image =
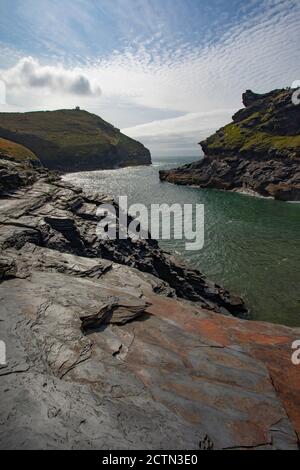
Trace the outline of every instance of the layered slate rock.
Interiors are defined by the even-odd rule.
[[[123,134],[115,127],[98,116],[79,109],[72,110],[43,111],[24,113],[0,113],[0,137],[11,140],[28,148],[39,158],[44,166],[50,169],[65,172],[94,170],[108,168],[118,168],[126,166],[151,164],[151,158],[149,150],[140,143]]]
[[[297,449],[300,429],[300,369],[291,364],[291,344],[299,335],[299,330],[281,326],[238,319],[229,314],[229,294],[216,286],[205,287],[207,281],[196,272],[187,270],[187,280],[181,280],[191,286],[185,298],[172,277],[173,286],[159,276],[158,266],[175,271],[177,265],[150,242],[141,246],[129,241],[126,249],[117,242],[107,248],[92,237],[94,219],[92,207],[106,198],[102,195],[91,195],[44,174],[31,184],[0,198],[1,215],[0,236],[0,331],[7,344],[7,364],[0,367],[0,449],[185,449]],[[86,204],[88,217],[84,218],[82,204]],[[154,264],[159,252],[161,264]]]
[[[275,90],[262,96],[249,91],[243,94],[243,102],[246,107],[235,114],[232,122],[201,143],[205,157],[201,160],[177,169],[159,172],[161,180],[179,184],[195,185],[206,188],[214,188],[226,190],[239,190],[257,193],[264,196],[282,200],[300,201],[300,106],[293,104],[292,97],[294,90]]]
[[[66,254],[27,243],[20,251],[13,248],[5,250],[5,262],[16,267],[0,285],[1,307],[1,335],[7,339],[8,349],[7,366],[0,369],[1,420],[0,447],[5,448],[164,449],[199,449],[208,445],[215,449],[242,448],[297,449],[297,439],[295,430],[299,430],[299,401],[300,373],[290,362],[290,346],[297,333],[288,328],[245,321],[211,312],[191,302],[156,294],[160,281],[153,276],[112,262]]]
[[[1,200],[0,231],[0,245],[5,249],[16,245],[20,250],[27,241],[62,252],[93,258],[102,258],[133,267],[158,277],[168,283],[168,295],[176,295],[197,302],[205,308],[238,315],[245,313],[246,309],[241,299],[231,295],[228,291],[208,280],[198,271],[181,264],[160,249],[156,240],[140,240],[133,237],[125,240],[104,240],[97,237],[96,230],[100,219],[97,215],[97,207],[103,203],[110,203],[114,205],[117,213],[119,209],[112,198],[97,193],[89,194],[85,193],[80,189],[61,181],[58,177],[51,173],[40,173],[32,186],[20,188],[10,198],[9,194]],[[124,231],[126,228],[119,225],[118,230]]]

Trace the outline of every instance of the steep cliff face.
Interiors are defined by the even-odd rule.
[[[243,101],[245,108],[237,112],[233,117],[233,121],[201,143],[205,156],[203,160],[183,167],[177,170],[171,170],[160,174],[161,179],[180,184],[194,184],[204,187],[211,187],[230,190],[237,189],[251,190],[263,195],[285,200],[300,200],[300,106],[293,104],[292,99],[293,90],[275,90],[267,94],[259,95],[248,90],[243,95]]]
[[[300,107],[293,104],[292,99],[292,90],[275,90],[269,93],[262,95],[256,94],[248,90],[243,95],[243,101],[245,108],[237,112],[233,117],[233,122],[229,124],[201,143],[205,155],[232,157],[240,156],[247,158],[262,159],[266,160],[271,158],[286,159],[300,158]]]
[[[64,172],[71,171],[84,171],[108,168],[115,168],[133,165],[147,165],[151,163],[150,152],[140,143],[126,136],[113,126],[94,114],[79,110],[60,110],[54,111],[23,113],[0,113],[0,137],[11,140],[25,146],[39,157],[43,165],[50,169],[57,170]]]
[[[218,286],[208,282],[199,272],[180,266],[159,248],[154,241],[99,241],[95,235],[97,205],[111,201],[104,195],[87,193],[62,181],[56,175],[39,168],[34,181],[3,194],[0,200],[0,311],[1,336],[8,344],[6,364],[0,364],[0,410],[1,420],[0,449],[144,449],[297,449],[300,429],[300,369],[291,363],[291,344],[299,335],[299,331],[277,325],[255,323],[235,318],[229,312],[243,311],[243,304]],[[3,160],[9,174],[11,161]],[[14,162],[14,172],[18,171],[20,164]]]

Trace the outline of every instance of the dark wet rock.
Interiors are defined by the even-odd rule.
[[[21,186],[26,186],[34,181],[34,174],[29,168],[25,167],[25,168],[12,161],[0,159],[0,196]]]
[[[243,96],[243,101],[246,107],[235,114],[232,122],[201,143],[205,156],[202,160],[193,163],[179,168],[160,172],[160,180],[172,183],[227,190],[238,190],[252,192],[268,197],[283,200],[300,201],[300,107],[292,104],[292,96],[293,90],[276,90],[263,95],[256,94],[248,90]]]
[[[0,282],[6,279],[13,278],[15,277],[17,269],[14,260],[8,257],[4,254],[0,256]]]

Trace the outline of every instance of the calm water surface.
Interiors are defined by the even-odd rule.
[[[205,205],[205,245],[201,251],[186,251],[184,240],[160,241],[161,247],[172,252],[200,270],[213,280],[221,284],[232,292],[243,297],[250,311],[251,318],[280,323],[293,326],[300,326],[300,204],[294,204],[253,197],[235,193],[179,186],[159,182],[158,170],[174,167],[195,160],[195,158],[170,158],[154,160],[152,167],[140,167],[80,173],[66,175],[65,179],[79,185],[85,189],[99,191],[115,195],[127,195],[129,203],[142,203],[148,206],[152,203],[199,203]]]

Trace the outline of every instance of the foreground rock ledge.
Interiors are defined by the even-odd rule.
[[[291,343],[300,336],[300,331],[282,326],[235,319],[224,306],[225,293],[216,286],[189,290],[199,296],[193,300],[180,298],[175,288],[149,271],[134,268],[130,252],[118,264],[113,258],[121,255],[121,247],[105,251],[93,242],[82,217],[93,221],[93,206],[100,196],[88,195],[44,174],[32,185],[1,197],[1,205],[0,314],[1,339],[7,342],[7,365],[0,368],[0,448],[37,449],[249,449],[297,449],[300,429],[300,368],[291,364]],[[72,202],[76,215],[66,217]],[[147,246],[150,264],[155,259]],[[194,271],[194,284],[202,281]]]

